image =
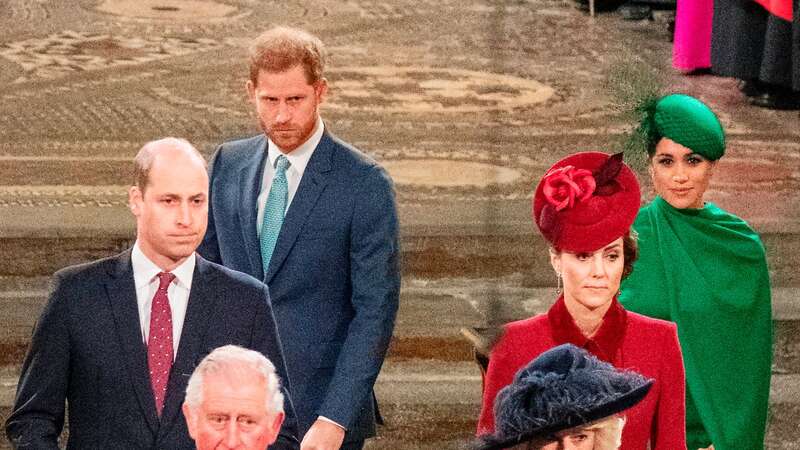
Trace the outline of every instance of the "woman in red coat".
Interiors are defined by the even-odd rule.
[[[582,348],[621,369],[630,369],[656,381],[645,399],[626,413],[627,420],[623,432],[621,450],[685,450],[684,370],[675,324],[646,317],[625,310],[616,299],[622,277],[630,273],[637,254],[635,237],[631,236],[630,229],[640,206],[640,190],[635,175],[622,161],[622,154],[611,156],[596,151],[572,154],[556,163],[541,180],[534,196],[533,209],[534,221],[550,246],[550,260],[560,282],[563,278],[563,293],[547,313],[506,325],[503,335],[492,350],[486,376],[481,413],[478,425],[478,436],[494,432],[494,400],[499,390],[511,383],[516,372],[544,351],[561,344],[570,343]]]

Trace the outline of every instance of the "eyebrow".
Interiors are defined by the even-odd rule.
[[[618,243],[607,246],[603,250],[603,251],[612,250],[612,249],[616,249],[622,246],[624,244]]]

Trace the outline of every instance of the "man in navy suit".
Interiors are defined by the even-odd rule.
[[[145,144],[135,159],[135,185],[129,189],[129,204],[137,224],[137,237],[133,248],[119,255],[59,271],[54,278],[54,286],[36,329],[22,371],[13,411],[6,423],[6,434],[16,449],[58,449],[57,440],[62,430],[67,402],[69,417],[69,449],[195,449],[180,412],[189,376],[205,354],[222,345],[235,344],[267,354],[287,387],[288,377],[266,287],[259,280],[206,261],[194,253],[206,230],[208,203],[208,177],[204,159],[187,141],[169,138]],[[297,449],[296,421],[290,401],[285,401],[286,420],[277,444],[271,448]]]
[[[212,161],[209,228],[199,252],[208,258],[261,279],[269,286],[278,327],[282,338],[304,450],[361,449],[365,438],[375,435],[375,407],[373,387],[391,338],[398,304],[400,282],[397,214],[391,178],[374,160],[330,134],[317,112],[328,88],[323,74],[324,50],[321,41],[302,30],[280,27],[265,32],[251,45],[248,93],[265,134],[220,145]]]

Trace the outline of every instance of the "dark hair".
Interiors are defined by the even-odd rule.
[[[326,58],[324,46],[317,37],[301,29],[285,27],[275,27],[261,34],[251,45],[249,51],[249,74],[251,82],[256,86],[260,70],[274,73],[283,72],[299,65],[303,67],[307,82],[313,84],[322,79]]]
[[[632,229],[623,236],[623,250],[624,260],[623,271],[621,279],[624,280],[634,271],[634,264],[638,258],[639,253],[638,246],[638,236],[635,230]]]

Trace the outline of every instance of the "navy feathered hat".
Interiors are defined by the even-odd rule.
[[[490,450],[507,448],[536,439],[544,438],[555,433],[602,419],[630,408],[644,398],[654,381],[634,372],[620,370],[605,362],[601,361],[584,350],[571,344],[564,344],[543,353],[517,373],[512,383],[498,393],[494,407],[496,430],[494,434],[483,436],[476,448],[482,450]]]

